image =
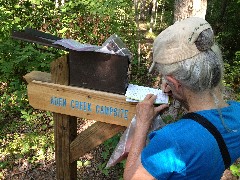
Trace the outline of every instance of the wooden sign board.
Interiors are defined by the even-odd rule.
[[[94,120],[122,126],[128,126],[135,114],[135,108],[136,104],[126,102],[126,99],[124,95],[122,95],[92,90],[83,88],[68,86],[38,81],[33,81],[28,84],[28,97],[30,105],[35,108],[72,116]]]

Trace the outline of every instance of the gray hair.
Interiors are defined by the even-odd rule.
[[[221,52],[218,46],[214,42],[213,37],[213,33],[209,28],[201,33],[195,43],[200,53],[191,58],[172,64],[156,64],[159,71],[163,76],[170,75],[174,76],[179,82],[187,87],[191,90],[195,92],[202,92],[206,90],[211,90],[210,93],[213,96],[216,107],[219,114],[219,117],[225,129],[229,132],[236,131],[231,129],[226,125],[220,108],[219,107],[219,101],[217,97],[214,92],[214,88],[221,84],[222,79],[224,70],[222,56]]]
[[[195,43],[197,47],[201,52],[193,57],[173,64],[156,64],[159,71],[163,76],[170,75],[174,76],[179,82],[195,92],[200,92],[205,90],[212,89],[220,84],[223,76],[223,64],[221,52],[217,45],[214,44],[213,35],[214,37],[213,33],[209,28],[201,33]]]

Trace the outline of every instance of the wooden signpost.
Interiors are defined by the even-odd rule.
[[[135,113],[135,104],[127,103],[124,95],[122,95],[76,87],[69,86],[69,70],[67,56],[64,56],[51,63],[51,74],[40,72],[32,72],[26,75],[25,78],[28,83],[28,96],[30,105],[35,108],[53,112],[54,126],[55,151],[56,153],[57,179],[77,179],[77,160],[78,158],[102,143],[116,134],[124,130],[128,125],[132,119]],[[82,118],[96,120],[95,123],[77,136],[77,117]]]
[[[28,86],[28,97],[32,107],[37,109],[41,109],[63,114],[89,119],[98,119],[98,121],[125,126],[127,126],[134,113],[134,108],[127,103],[123,95],[122,95],[80,88],[50,83],[38,81],[32,81]]]

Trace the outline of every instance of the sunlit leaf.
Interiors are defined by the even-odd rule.
[[[14,22],[17,23],[21,21],[22,20],[18,17],[14,17]]]
[[[20,5],[15,5],[14,8],[16,9],[20,8]]]
[[[63,29],[59,30],[59,33],[64,33],[69,29],[65,27]]]

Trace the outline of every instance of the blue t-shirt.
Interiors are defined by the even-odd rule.
[[[150,142],[143,150],[141,156],[141,162],[145,169],[153,176],[157,179],[175,179],[180,180],[187,179],[195,180],[193,179],[204,180],[219,180],[223,174],[224,168],[224,163],[217,142],[213,136],[209,131],[195,121],[187,119],[182,119],[175,123],[170,124],[159,130],[152,132],[149,136]],[[221,109],[222,116],[224,121],[225,126],[224,127],[217,109],[198,111],[197,113],[205,117],[216,127],[223,137],[226,144],[233,164],[240,156],[240,103],[233,101],[228,101],[229,106]],[[226,127],[232,130],[231,132],[227,131]]]

